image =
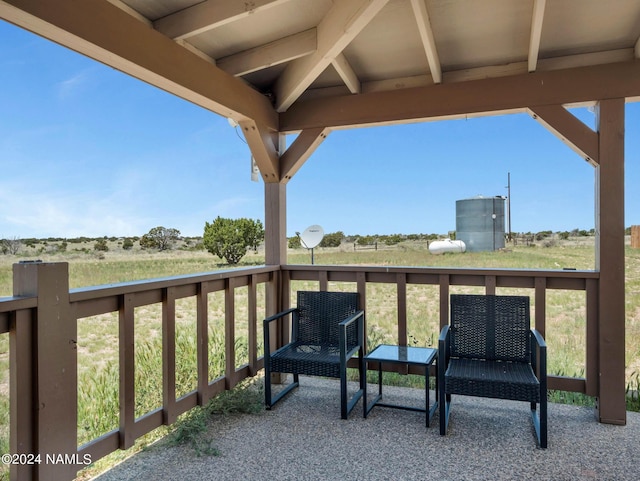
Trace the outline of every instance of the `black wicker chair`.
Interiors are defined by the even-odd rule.
[[[530,402],[532,418],[539,446],[547,448],[547,397],[546,344],[540,333],[530,327],[530,314],[529,297],[520,296],[472,295],[451,295],[450,325],[443,327],[439,340],[438,362],[440,421],[440,435],[446,435],[452,394],[525,401]],[[541,404],[538,415],[537,404]]]
[[[299,374],[339,378],[341,382],[341,417],[346,420],[348,415],[362,395],[364,384],[364,352],[364,312],[358,309],[358,293],[298,291],[297,296],[297,307],[279,313],[264,320],[264,330],[265,402],[268,410],[294,388],[299,385]],[[291,342],[271,353],[269,328],[270,323],[291,314]],[[347,382],[347,362],[357,353],[360,386],[358,391],[348,401]],[[293,373],[293,382],[272,398],[271,373]]]

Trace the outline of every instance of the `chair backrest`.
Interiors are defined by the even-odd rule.
[[[327,345],[339,345],[339,323],[356,313],[358,309],[358,293],[346,292],[311,291],[297,291],[297,305],[299,316],[297,339],[305,343]],[[358,345],[357,326],[354,322],[347,330],[347,346],[353,346]]]
[[[450,355],[454,357],[523,362],[530,362],[530,301],[528,296],[466,295],[450,295],[451,305],[450,314],[451,318],[450,329],[451,334],[450,347]]]

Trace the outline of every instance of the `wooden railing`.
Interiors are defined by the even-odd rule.
[[[283,293],[288,291],[292,281],[317,281],[320,290],[331,290],[331,283],[353,283],[353,290],[359,292],[362,305],[366,312],[370,310],[367,294],[367,284],[387,284],[395,286],[397,294],[396,308],[397,312],[397,344],[408,345],[407,312],[408,308],[407,285],[434,285],[438,288],[439,327],[447,325],[449,316],[449,290],[463,287],[480,287],[488,294],[495,294],[500,288],[530,289],[531,293],[536,329],[545,335],[547,328],[547,291],[554,290],[584,291],[586,295],[585,315],[586,319],[586,355],[585,376],[580,378],[560,376],[549,376],[549,389],[583,393],[593,396],[597,396],[598,368],[597,360],[598,306],[598,273],[594,271],[560,270],[555,271],[511,269],[426,268],[418,267],[305,266],[282,266]]]
[[[20,462],[11,465],[11,479],[74,479],[78,468],[88,460],[93,462],[114,451],[131,447],[138,438],[162,425],[173,424],[179,415],[198,405],[202,405],[218,393],[257,373],[264,364],[256,349],[263,339],[258,339],[257,286],[266,284],[265,312],[270,313],[277,305],[278,266],[232,270],[171,278],[68,290],[68,266],[61,264],[15,265],[14,282],[24,283],[26,296],[0,299],[0,334],[9,332],[10,338],[11,453],[40,454],[34,463]],[[77,354],[75,350],[78,319],[118,312],[119,416],[120,427],[77,448]],[[135,418],[135,364],[134,339],[135,308],[161,303],[162,309],[162,407]],[[175,339],[176,299],[195,298],[196,305],[197,357],[197,389],[177,399],[175,385]],[[208,369],[208,294],[224,291],[225,371],[223,376],[211,379]],[[243,287],[246,295],[249,355],[249,363],[241,366],[235,366],[235,317],[236,289]],[[53,275],[62,282],[51,282],[48,267],[54,267]],[[54,463],[54,457],[62,453],[67,456]],[[16,274],[15,269],[29,271]]]
[[[303,281],[320,290],[330,290],[339,282],[339,287],[359,292],[363,309],[374,305],[374,299],[367,299],[367,287],[377,283],[395,286],[398,344],[407,344],[407,306],[414,301],[406,295],[410,285],[433,285],[437,291],[440,327],[448,322],[449,292],[462,286],[482,289],[489,294],[504,288],[531,289],[535,312],[535,327],[544,334],[546,330],[546,303],[548,290],[584,291],[586,295],[586,366],[584,378],[551,377],[548,388],[597,395],[598,272],[589,271],[556,271],[395,267],[328,266],[267,266],[79,289],[68,289],[68,267],[65,263],[14,265],[14,298],[0,299],[0,334],[9,332],[10,339],[11,452],[29,454],[75,453],[79,464],[17,464],[11,466],[11,479],[73,479],[84,459],[94,461],[118,449],[128,448],[141,436],[164,424],[172,424],[178,416],[258,372],[264,365],[259,355],[257,286],[265,285],[265,316],[287,306],[296,282]],[[118,313],[119,427],[77,448],[77,354],[75,346],[78,319],[107,313]],[[134,325],[137,306],[162,305],[162,407],[135,417],[134,348]],[[175,335],[176,299],[195,298],[197,341],[197,388],[176,399],[175,378]],[[224,292],[225,375],[211,380],[208,370],[208,293]],[[247,365],[236,366],[235,357],[235,315],[236,289],[243,287],[246,296],[249,353]]]

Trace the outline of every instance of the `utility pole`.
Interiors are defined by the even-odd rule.
[[[512,241],[511,222],[511,209],[510,202],[511,204],[510,182],[510,172],[508,172],[508,183],[507,188],[508,192],[507,199],[508,221],[508,241],[510,242]]]

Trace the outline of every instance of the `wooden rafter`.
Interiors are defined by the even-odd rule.
[[[266,68],[296,59],[314,53],[317,47],[317,32],[316,27],[284,38],[270,43],[219,59],[217,62],[218,67],[230,74],[236,76],[241,76]]]
[[[546,4],[546,0],[534,0],[533,15],[532,17],[528,61],[528,71],[532,72],[536,70],[540,45],[542,28],[545,8]]]
[[[221,0],[206,0],[155,21],[153,26],[163,34],[175,40],[180,39],[185,39],[232,22],[239,20],[260,10],[274,7],[290,0],[254,0],[250,2]]]
[[[442,82],[442,70],[428,13],[424,0],[411,0],[411,5],[413,9],[422,42],[427,58],[433,82],[437,84]]]
[[[341,53],[333,59],[331,63],[340,76],[351,93],[355,94],[361,92],[361,83],[353,69],[344,55]]]
[[[558,105],[552,105],[548,106],[539,106],[529,109],[534,118],[557,136],[578,154],[590,163],[595,166],[599,163],[599,153],[598,134],[591,129],[562,106]]]
[[[180,46],[175,42],[147,26],[121,9],[105,0],[57,0],[53,2],[44,2],[40,0],[0,0],[0,17],[76,51],[219,114],[237,119],[251,118],[267,128],[278,130],[278,119],[268,99],[242,82]]]
[[[389,0],[343,0],[335,3],[317,27],[318,31],[318,48],[314,54],[296,60],[290,63],[275,84],[276,104],[276,109],[281,112],[287,110],[336,57],[386,4]]]
[[[523,111],[529,107],[587,102],[600,99],[634,97],[640,90],[640,62],[631,61],[618,63],[545,72],[540,72],[455,83],[447,83],[398,90],[316,99],[297,103],[286,112],[280,114],[280,132],[286,132],[318,127],[345,127],[389,123],[404,123],[421,120],[462,117],[469,115],[493,112]]]
[[[323,128],[303,130],[289,148],[285,151],[280,160],[280,174],[282,181],[288,182],[301,167],[328,135],[331,129]]]

